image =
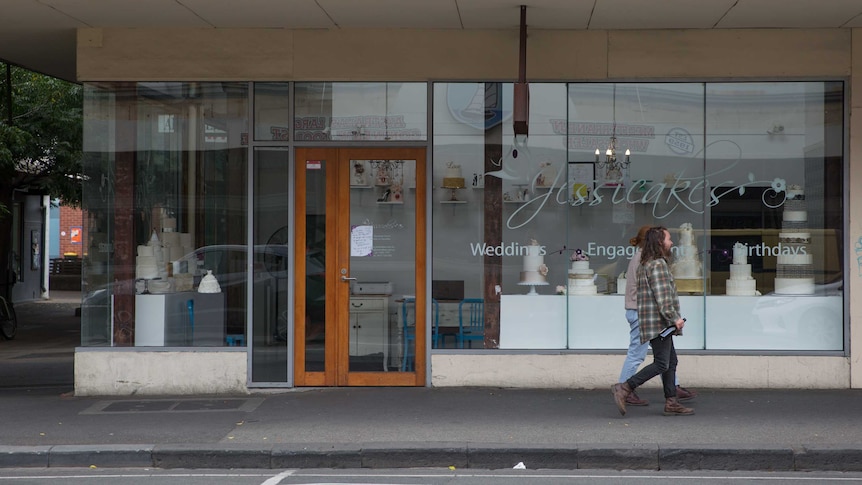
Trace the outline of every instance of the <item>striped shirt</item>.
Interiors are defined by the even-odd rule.
[[[667,263],[663,258],[642,263],[637,270],[637,302],[641,344],[645,343],[654,338],[665,328],[673,324],[680,319],[680,310],[679,301],[675,284]]]

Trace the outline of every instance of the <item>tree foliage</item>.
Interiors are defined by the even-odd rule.
[[[14,191],[22,190],[49,195],[53,198],[60,198],[65,204],[77,206],[81,200],[83,93],[80,85],[32,72],[16,66],[11,66],[11,83],[7,80],[5,64],[0,63],[0,205],[7,206]]]

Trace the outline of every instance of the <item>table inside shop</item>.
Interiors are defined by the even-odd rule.
[[[437,299],[439,307],[439,315],[438,330],[441,337],[442,348],[446,348],[447,342],[451,342],[451,348],[457,347],[457,337],[460,330],[458,311],[461,300]],[[398,309],[398,321],[399,335],[403,319],[402,311],[404,298],[394,300]],[[428,323],[429,327],[433,325],[433,303],[429,303],[431,310],[431,319]]]

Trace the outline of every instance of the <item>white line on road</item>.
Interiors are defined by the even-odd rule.
[[[266,480],[260,485],[279,485],[283,479],[288,477],[294,474],[296,470],[287,470]]]

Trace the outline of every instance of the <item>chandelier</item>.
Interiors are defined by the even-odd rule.
[[[617,144],[616,131],[616,114],[615,110],[616,94],[616,83],[613,84],[613,118],[612,135],[610,138],[608,147],[605,153],[605,159],[600,158],[601,153],[598,147],[595,152],[595,162],[597,166],[605,170],[605,180],[609,182],[622,181],[622,172],[630,165],[630,150],[626,149],[624,155],[624,159],[618,161],[616,142]]]

